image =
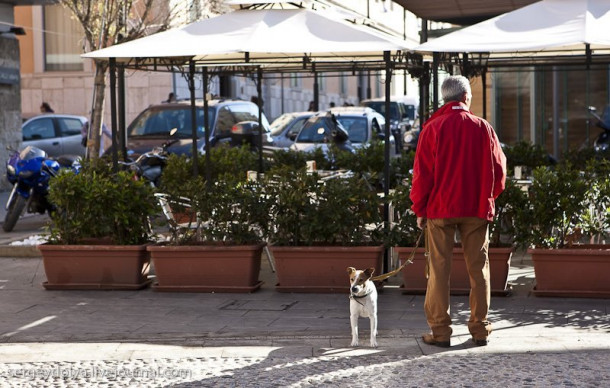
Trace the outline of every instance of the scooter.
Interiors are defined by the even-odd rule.
[[[80,169],[79,156],[60,156],[56,160],[49,158],[46,152],[33,146],[29,146],[20,151],[7,147],[11,154],[6,164],[6,175],[8,180],[13,186],[5,207],[7,211],[2,228],[6,233],[13,230],[18,220],[26,208],[28,213],[40,213],[51,212],[54,208],[47,198],[50,179],[58,174],[61,168],[71,168],[77,173]]]
[[[162,173],[167,161],[169,155],[167,148],[178,141],[174,136],[178,129],[174,128],[169,133],[170,138],[159,147],[155,147],[150,151],[144,153],[137,157],[135,161],[127,162],[120,162],[121,165],[134,172],[135,179],[143,179],[154,187],[158,187]]]
[[[588,108],[590,114],[597,119],[597,126],[603,129],[603,132],[598,135],[594,142],[594,150],[597,152],[606,152],[610,147],[610,104],[604,108],[601,117],[596,113],[596,108],[590,105]]]

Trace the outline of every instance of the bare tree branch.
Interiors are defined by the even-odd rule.
[[[59,0],[60,4],[69,10],[83,28],[87,49],[93,51],[110,46],[120,41],[123,42],[136,39],[168,28],[173,15],[173,10],[169,8],[168,0]],[[108,63],[103,61],[95,61],[96,71],[92,108],[87,146],[89,151],[89,155],[95,157],[99,154],[103,111]]]

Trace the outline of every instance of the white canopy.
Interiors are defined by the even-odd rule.
[[[429,41],[415,48],[418,52],[468,52],[513,53],[517,56],[532,55],[560,55],[583,54],[586,43],[593,51],[610,48],[610,0],[544,0]]]
[[[178,28],[85,54],[82,57],[104,59],[115,58],[119,61],[126,61],[133,58],[186,58],[205,63],[252,63],[297,62],[302,61],[304,56],[322,58],[326,61],[348,61],[361,56],[363,60],[372,55],[382,57],[384,51],[406,51],[414,46],[368,27],[355,25],[342,20],[333,19],[322,13],[306,9],[268,9],[266,10],[239,10],[216,17],[203,20]]]

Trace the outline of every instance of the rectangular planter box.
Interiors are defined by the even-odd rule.
[[[375,268],[374,276],[381,274],[382,269],[384,248],[380,246],[371,247],[313,246],[300,247],[270,246],[271,251],[274,258],[278,280],[276,290],[280,292],[327,293],[349,293],[349,286],[347,268],[354,267],[358,269]]]
[[[204,245],[192,246],[149,246],[148,249],[151,254],[157,280],[152,288],[156,291],[193,292],[254,292],[263,284],[259,279],[262,249],[265,245],[234,246],[208,246]]]
[[[602,298],[610,298],[610,282],[608,278],[610,274],[610,248],[606,245],[593,246],[587,245],[578,248],[560,249],[529,249],[534,265],[536,283],[533,293],[538,296],[579,297]]]
[[[143,288],[149,285],[148,275],[150,264],[150,259],[145,245],[131,246],[99,245],[52,245],[45,244],[37,246],[42,255],[47,281],[42,285],[47,289],[103,289],[134,290]]]
[[[509,291],[507,282],[513,248],[489,248],[490,274],[490,281],[491,291],[493,295],[507,295]],[[403,270],[403,284],[401,287],[405,293],[414,293],[421,294],[426,292],[427,284],[427,280],[425,277],[425,271],[426,259],[424,255],[425,248],[417,248],[412,264],[407,265]],[[451,286],[450,290],[453,295],[460,295],[469,294],[470,290],[470,283],[463,254],[463,250],[460,246],[453,249],[453,256],[451,274]],[[401,264],[411,255],[413,248],[405,247],[396,248]]]

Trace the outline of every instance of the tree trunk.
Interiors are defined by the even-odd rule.
[[[88,155],[93,158],[98,158],[100,154],[102,123],[104,104],[106,79],[105,81],[106,72],[108,65],[106,62],[96,61],[96,72],[94,84],[92,111],[90,121],[90,125],[88,137]]]

